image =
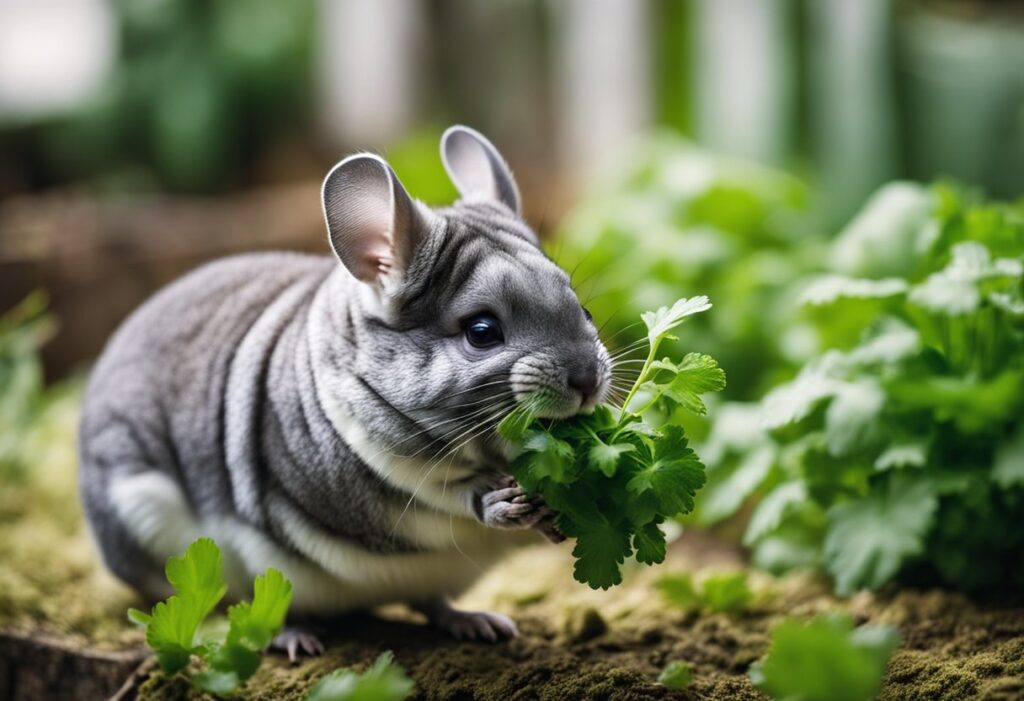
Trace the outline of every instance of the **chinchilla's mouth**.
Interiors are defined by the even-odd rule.
[[[565,393],[552,390],[535,390],[516,396],[517,406],[520,410],[538,418],[565,419],[581,413],[586,414],[591,413],[598,403],[603,399],[604,391],[599,392],[590,397],[585,398],[575,391]]]

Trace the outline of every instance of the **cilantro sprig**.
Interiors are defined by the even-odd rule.
[[[592,413],[563,420],[534,419],[528,401],[499,424],[499,433],[521,446],[521,453],[512,466],[512,473],[527,492],[540,494],[557,514],[556,526],[563,534],[576,539],[574,577],[596,589],[606,589],[621,582],[621,564],[631,555],[648,566],[665,560],[666,540],[660,525],[667,519],[693,511],[696,493],[704,483],[704,466],[690,445],[684,430],[675,420],[679,411],[701,414],[707,411],[699,395],[725,388],[725,375],[711,356],[690,352],[678,362],[656,355],[663,340],[679,340],[671,333],[691,316],[712,307],[706,296],[678,300],[674,305],[641,315],[647,329],[648,355],[621,408],[600,404]],[[663,420],[657,424],[645,418],[653,408]]]
[[[134,608],[128,611],[129,620],[145,628],[147,644],[155,651],[158,664],[165,673],[172,674],[185,670],[195,656],[205,667],[191,676],[193,686],[215,695],[229,694],[257,671],[261,662],[261,653],[283,626],[292,597],[292,585],[278,570],[271,568],[255,578],[253,601],[237,603],[228,609],[228,626],[221,637],[206,635],[203,625],[228,590],[222,572],[221,552],[215,542],[203,537],[191,544],[182,556],[169,558],[164,572],[176,593],[165,601],[157,603],[149,614]]]

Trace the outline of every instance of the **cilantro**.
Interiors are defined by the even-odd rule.
[[[1024,584],[1024,533],[1017,526],[1024,517],[1024,204],[985,203],[950,187],[897,184],[886,187],[835,241],[830,271],[803,286],[804,318],[792,331],[816,336],[812,345],[824,350],[760,401],[762,434],[734,441],[716,427],[703,452],[710,465],[708,493],[700,516],[708,523],[730,516],[750,495],[760,496],[743,541],[754,549],[754,561],[775,571],[810,565],[829,571],[840,594],[879,587],[899,576],[971,590],[1019,590]],[[725,405],[718,416],[745,416],[747,405]]]
[[[147,644],[152,648],[163,671],[170,674],[183,670],[195,655],[206,664],[206,668],[191,677],[196,687],[215,695],[227,695],[256,672],[261,662],[261,653],[283,626],[292,596],[292,585],[280,572],[272,568],[255,579],[253,601],[237,603],[228,609],[228,626],[223,638],[201,642],[196,638],[200,627],[228,591],[222,572],[221,552],[213,540],[202,538],[193,543],[182,556],[168,558],[166,576],[176,593],[167,600],[156,604],[150,615],[133,608],[127,612],[131,621],[145,628]]]
[[[771,698],[798,701],[868,701],[876,696],[885,673],[889,658],[901,640],[896,630],[888,626],[863,625],[855,630],[851,619],[844,615],[828,615],[814,618],[804,624],[790,618],[774,628],[768,654],[750,668],[750,677],[756,687]]]
[[[642,315],[648,330],[648,356],[621,409],[601,405],[593,413],[560,421],[535,420],[526,408],[518,408],[499,424],[499,433],[522,448],[511,469],[523,488],[543,495],[548,505],[558,513],[557,527],[566,535],[575,538],[575,579],[602,590],[621,582],[621,566],[631,554],[644,564],[660,563],[665,559],[666,543],[660,524],[666,520],[694,510],[696,493],[704,483],[704,467],[691,447],[682,427],[670,421],[677,409],[703,415],[706,409],[699,395],[724,389],[726,376],[710,356],[690,352],[678,364],[667,358],[657,361],[658,348],[687,317],[711,308],[707,297],[695,297]],[[656,405],[670,422],[659,426],[646,422],[645,414]]]
[[[680,690],[688,687],[692,679],[692,673],[688,663],[681,661],[673,661],[668,664],[658,677],[658,682],[668,688],[674,690]]]
[[[393,656],[390,651],[381,654],[370,668],[361,674],[346,668],[335,670],[321,679],[312,689],[305,701],[401,701],[407,698],[413,693],[415,686],[400,667],[394,663]]]

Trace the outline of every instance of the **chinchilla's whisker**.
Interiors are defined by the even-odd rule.
[[[481,384],[455,392],[447,394],[435,402],[415,408],[418,409],[424,409],[439,408],[444,402],[456,397],[472,392],[507,383],[507,379],[503,378]]]
[[[642,324],[643,320],[631,323],[619,329],[611,336],[606,340],[606,344],[614,340],[619,336],[625,333]],[[609,318],[614,318],[615,314],[622,310],[621,309],[614,314]]]
[[[446,443],[452,435],[461,431],[466,424],[481,416],[486,414],[495,409],[495,403],[499,408],[507,400],[512,398],[510,392],[505,396],[501,397],[467,415],[460,415],[433,425],[427,429],[432,431],[444,424],[456,422],[455,426],[451,427],[415,452],[409,455],[396,455],[396,457],[413,458],[418,456],[438,443]],[[403,442],[415,436],[409,436]],[[421,431],[420,435],[427,431]]]
[[[510,399],[514,405],[514,399],[509,392],[508,396],[503,397],[501,401],[492,406],[486,407],[467,416],[459,417],[461,421],[453,427],[447,430],[428,444],[409,457],[415,457],[437,443],[443,443],[449,445],[463,435],[467,429],[467,424],[471,424],[470,428],[477,424],[473,424],[474,420],[482,416],[495,412],[502,413],[506,411],[505,403]]]
[[[439,407],[447,410],[451,410],[472,407],[488,402],[493,401],[496,396],[500,396],[500,392],[499,394],[489,394],[473,401],[454,405]]]
[[[636,350],[645,347],[649,340],[645,337],[645,338],[634,341],[618,349],[613,353],[610,356],[613,360],[623,356]]]
[[[618,357],[635,349],[644,347],[648,342],[647,337],[633,341],[615,350],[611,355],[612,358]]]
[[[499,395],[487,397],[487,405],[483,406],[468,414],[460,415],[436,422],[381,449],[373,458],[385,453],[389,453],[396,457],[405,458],[415,457],[438,442],[444,440],[450,434],[447,430],[411,455],[405,455],[394,452],[399,446],[423,435],[436,430],[442,426],[457,422],[453,430],[458,431],[462,424],[484,414],[497,404],[499,405],[511,397],[511,390]]]
[[[620,328],[607,339],[607,342],[609,342],[626,332],[643,323],[642,321],[637,321]],[[605,328],[612,320],[616,318],[623,309],[622,306],[604,321],[599,329],[599,334],[603,332]]]
[[[434,431],[442,426],[455,422],[463,422],[488,411],[494,406],[493,398],[488,404],[477,409],[467,414],[462,414],[443,420],[435,422],[425,427],[421,430],[404,438],[398,443],[392,444],[391,448],[397,447],[400,444],[409,440]]]
[[[504,414],[504,409],[499,409],[482,421],[461,434],[456,440],[462,441],[448,450],[438,458],[433,461],[417,485],[392,529],[391,536],[393,536],[398,526],[417,496],[419,491],[442,461],[450,457],[454,460],[458,450],[482,433],[491,428],[490,423]],[[469,437],[462,440],[468,433]]]

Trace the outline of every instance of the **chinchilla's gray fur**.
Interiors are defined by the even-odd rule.
[[[324,205],[335,258],[285,253],[247,254],[208,264],[164,289],[138,309],[111,338],[89,380],[80,430],[80,486],[91,528],[105,562],[116,575],[151,598],[166,595],[162,562],[200,534],[212,535],[221,546],[233,595],[244,595],[252,576],[270,564],[284,569],[295,585],[297,610],[336,611],[393,600],[424,601],[458,592],[512,540],[507,530],[528,529],[545,517],[542,506],[502,497],[508,456],[492,427],[518,402],[544,395],[548,415],[568,415],[599,400],[607,385],[610,360],[563,273],[540,252],[534,234],[518,216],[518,191],[492,145],[470,129],[452,128],[442,146],[447,168],[464,198],[448,208],[433,211],[410,199],[386,163],[371,155],[355,156],[339,164],[324,183]],[[471,348],[462,329],[466,319],[484,310],[500,319],[506,342],[497,349]],[[589,393],[573,391],[573,377],[594,377]]]

